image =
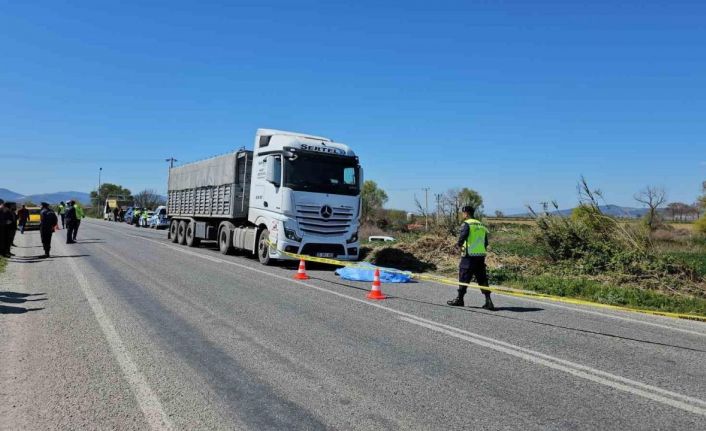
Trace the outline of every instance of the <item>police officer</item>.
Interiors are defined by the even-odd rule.
[[[77,240],[77,233],[81,223],[81,221],[85,216],[84,210],[83,209],[79,202],[73,200],[71,201],[74,207],[76,214],[76,221],[74,229],[73,234],[72,240],[75,241]]]
[[[17,204],[13,202],[14,203],[6,203],[10,210],[12,218],[12,221],[9,232],[10,237],[9,241],[11,247],[16,247],[16,244],[14,242],[18,226]]]
[[[69,201],[65,208],[65,212],[64,217],[66,229],[66,244],[72,244],[76,242],[73,240],[76,227],[77,216],[76,215],[76,210],[73,204],[73,201]]]
[[[61,201],[57,208],[57,211],[61,219],[62,227],[62,229],[65,229],[65,213],[66,207],[65,202]]]
[[[13,216],[10,209],[5,204],[4,200],[0,199],[0,255],[8,258],[12,256],[10,252],[11,241],[10,234],[10,229],[12,229],[13,220]]]
[[[141,214],[142,212],[140,208],[135,208],[133,211],[132,223],[133,223],[135,227],[139,227],[139,221],[141,217]]]
[[[459,283],[469,283],[474,275],[477,283],[481,286],[489,286],[485,261],[486,251],[488,244],[488,235],[487,228],[479,221],[473,218],[475,210],[472,206],[464,206],[462,210],[464,214],[464,220],[458,240],[457,245],[462,248],[462,256],[459,265]],[[446,302],[452,306],[464,306],[464,297],[468,287],[464,285],[459,285],[457,298]],[[491,291],[480,289],[485,296],[485,303],[482,308],[493,311],[495,308],[491,299]]]
[[[41,202],[40,221],[40,235],[45,254],[41,257],[46,258],[50,257],[51,241],[53,233],[58,224],[58,219],[55,213],[46,202]]]

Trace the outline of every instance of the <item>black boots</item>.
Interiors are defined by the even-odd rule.
[[[484,309],[491,311],[495,311],[496,309],[491,299],[489,294],[485,295],[485,304],[481,307]],[[447,301],[448,306],[458,306],[462,307],[464,306],[464,302],[463,298],[459,297],[455,298],[455,299]]]
[[[458,297],[453,300],[451,300],[447,301],[447,304],[451,306],[464,306],[464,303],[463,298],[459,297]]]
[[[485,297],[485,303],[482,307],[482,308],[490,311],[494,311],[496,310],[490,296],[490,294],[486,294]]]

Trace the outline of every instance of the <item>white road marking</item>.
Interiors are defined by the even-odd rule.
[[[466,335],[456,329],[452,330],[446,329],[440,325],[425,322],[414,318],[400,317],[401,320],[417,325],[497,351],[560,371],[616,389],[646,398],[699,415],[706,416],[706,409],[699,406],[706,406],[704,401],[631,380],[567,361],[515,346],[475,334]],[[689,404],[678,399],[687,400],[697,405]],[[670,398],[659,394],[667,394],[677,399]]]
[[[139,370],[117,332],[109,317],[105,312],[84,274],[79,269],[73,259],[66,259],[72,269],[80,287],[87,300],[100,327],[125,377],[135,396],[147,422],[152,430],[168,430],[173,428],[171,421],[165,412],[158,397],[153,392],[145,378]]]
[[[639,396],[692,413],[706,416],[706,401],[629,379],[576,363],[558,358],[508,343],[420,317],[372,302],[327,289],[310,283],[300,281],[231,261],[194,252],[190,250],[141,236],[119,232],[124,234],[138,238],[190,255],[214,262],[232,265],[271,277],[306,286],[313,289],[373,307],[401,316],[401,320],[458,338],[538,364],[610,387]]]
[[[545,301],[538,299],[522,298],[511,296],[504,296],[504,298],[509,298],[520,302],[525,301],[534,303],[568,310],[588,314],[641,324],[699,336],[706,337],[706,331],[701,332],[642,320],[618,315],[613,313],[607,313],[578,307],[574,307],[555,303],[550,301]],[[184,251],[180,246],[173,246],[168,243],[143,236],[132,234],[116,229],[91,223],[94,226],[125,235],[153,242],[157,244],[162,245]],[[675,319],[662,316],[650,315],[649,317],[661,319],[669,319],[673,321]],[[257,270],[249,266],[237,264],[239,266],[257,271]],[[208,259],[208,256],[198,256]],[[470,294],[476,294],[471,291]]]

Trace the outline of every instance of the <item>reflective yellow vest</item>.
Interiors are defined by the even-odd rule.
[[[486,247],[485,247],[487,235],[487,229],[480,221],[473,219],[468,219],[463,222],[469,226],[469,233],[464,245],[464,249],[468,256],[486,256]]]

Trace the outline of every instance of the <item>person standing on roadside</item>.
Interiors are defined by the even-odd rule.
[[[139,227],[139,221],[141,217],[141,212],[140,208],[135,208],[133,211],[133,216],[131,221],[134,225],[135,227]]]
[[[85,216],[84,210],[79,202],[72,200],[73,205],[76,213],[76,222],[75,227],[73,232],[73,236],[72,240],[75,241],[77,240],[77,234],[81,221]]]
[[[464,215],[464,221],[461,227],[461,231],[458,238],[457,245],[462,248],[462,256],[459,265],[459,283],[470,283],[471,279],[475,276],[476,282],[481,286],[489,286],[485,259],[488,242],[488,237],[487,228],[478,220],[474,219],[475,208],[469,206],[464,206],[462,210]],[[452,306],[464,306],[464,297],[468,287],[464,285],[459,285],[457,298],[446,302]],[[480,289],[485,296],[485,303],[482,308],[493,311],[496,310],[490,297],[491,293],[489,290]]]
[[[41,205],[40,218],[40,235],[45,254],[41,257],[46,258],[50,257],[51,241],[54,230],[58,227],[58,219],[55,212],[50,207],[48,203],[42,201]]]
[[[57,208],[57,211],[61,219],[62,227],[62,229],[65,229],[65,213],[66,207],[65,202],[61,201]]]
[[[114,222],[118,222],[119,220],[120,209],[117,205],[116,208],[113,209],[113,220]]]
[[[11,244],[10,239],[10,231],[13,217],[9,208],[5,204],[4,200],[0,199],[0,255],[8,258],[12,256],[10,252],[10,248]]]
[[[26,224],[29,218],[29,211],[24,204],[23,204],[19,210],[17,211],[18,219],[18,224],[20,229],[20,233],[23,234],[25,229]]]
[[[66,244],[72,244],[76,242],[73,239],[76,226],[76,210],[73,205],[73,201],[68,201],[65,208],[65,212],[64,216],[66,229]]]
[[[18,222],[17,207],[16,203],[13,202],[8,205],[11,213],[12,219],[11,226],[9,232],[10,237],[9,241],[10,243],[10,247],[16,247],[16,244],[14,242],[18,226]]]

